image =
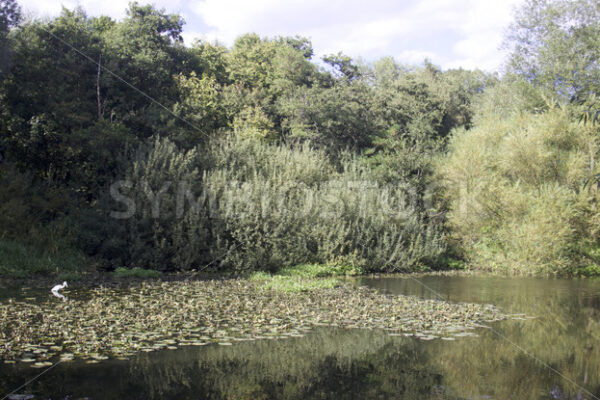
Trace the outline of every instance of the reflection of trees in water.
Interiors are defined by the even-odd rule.
[[[233,346],[214,346],[191,347],[178,351],[167,351],[140,355],[129,362],[112,361],[91,365],[81,363],[63,364],[35,383],[29,392],[53,397],[71,395],[75,397],[148,399],[173,398],[250,399],[365,398],[446,399],[440,373],[432,370],[420,343],[401,337],[391,337],[382,331],[331,329],[320,329],[302,338],[235,343]],[[8,370],[0,370],[0,387],[18,386],[26,375],[40,372],[24,366],[5,374]]]
[[[186,391],[202,397],[230,399],[263,399],[279,398],[294,399],[317,398],[390,398],[415,399],[448,398],[442,385],[442,375],[438,372],[432,371],[420,344],[404,338],[392,337],[381,331],[328,329],[321,329],[304,338],[275,341],[264,340],[258,342],[237,344],[230,347],[213,346],[200,348],[189,352],[167,353],[137,359],[132,372],[145,386],[154,398],[180,396],[186,396],[180,390],[183,379],[188,385]]]
[[[29,391],[42,397],[63,398],[69,394],[73,397],[145,399],[177,398],[246,399],[364,398],[443,399],[454,398],[446,396],[441,373],[432,369],[421,343],[402,337],[391,337],[385,332],[377,330],[353,330],[322,328],[302,338],[235,343],[231,346],[212,346],[191,347],[181,350],[142,354],[128,362],[111,361],[90,365],[77,362],[60,366],[37,381]],[[25,374],[40,373],[25,366],[13,370],[13,374],[4,374],[5,370],[0,370],[0,387],[18,386]]]
[[[598,327],[600,323],[600,301],[598,284],[589,281],[517,279],[479,278],[483,280],[482,287],[477,291],[478,301],[494,303],[513,312],[523,312],[538,318],[527,321],[505,321],[494,324],[494,328],[533,355],[562,373],[571,380],[583,385],[597,396],[600,392],[600,337]],[[444,382],[461,394],[475,397],[488,395],[494,398],[553,398],[551,392],[560,393],[560,399],[578,398],[579,389],[492,332],[484,330],[479,332],[481,338],[460,340],[448,345],[442,342],[433,343],[427,347],[432,364],[444,374]],[[473,279],[454,279],[451,295],[467,293],[464,301],[472,301]],[[591,397],[582,392],[582,399]]]

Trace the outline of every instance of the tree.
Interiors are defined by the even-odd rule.
[[[11,28],[15,27],[19,22],[21,18],[21,9],[15,0],[0,0],[0,81],[4,78],[9,69],[12,52],[11,43],[8,34]],[[6,147],[4,141],[0,137],[0,163],[4,160]]]
[[[8,32],[20,22],[21,18],[21,11],[20,7],[15,0],[0,0],[0,77],[6,73],[9,66],[10,54],[10,50]]]
[[[339,83],[330,88],[315,87],[309,88],[298,88],[289,96],[282,97],[278,105],[279,111],[284,117],[282,127],[287,138],[298,140],[309,140],[316,145],[324,147],[333,152],[337,152],[344,149],[360,150],[370,145],[371,141],[371,136],[381,129],[373,103],[373,90],[365,81],[357,80],[348,84]]]
[[[1,90],[3,94],[1,122],[2,135],[14,162],[33,170],[35,174],[50,180],[64,180],[73,171],[67,162],[73,156],[73,149],[69,143],[69,137],[74,131],[84,129],[97,121],[96,66],[84,58],[56,38],[68,38],[70,43],[81,51],[94,57],[98,54],[97,39],[92,35],[90,22],[81,10],[73,11],[63,10],[61,15],[50,23],[32,22],[23,25],[11,35],[13,40],[13,66],[2,83]]]
[[[582,99],[593,93],[598,93],[600,78],[600,3],[596,0],[527,0],[517,12],[515,20],[511,26],[505,39],[505,45],[511,52],[508,64],[508,70],[523,76],[531,82],[552,89],[561,99]]]
[[[224,103],[229,115],[230,125],[240,133],[240,127],[259,126],[260,135],[271,138],[278,136],[271,130],[280,131],[284,117],[278,107],[281,99],[294,97],[296,92],[312,86],[318,79],[318,68],[309,61],[312,54],[312,46],[308,39],[297,37],[260,38],[257,34],[247,34],[238,38],[227,56],[227,68],[231,84],[224,88]]]
[[[221,87],[215,77],[207,74],[199,78],[193,70],[188,76],[181,74],[178,75],[176,81],[178,88],[180,99],[173,107],[174,113],[198,129],[189,129],[189,126],[185,126],[181,129],[179,134],[171,134],[172,137],[176,135],[177,142],[187,147],[195,146],[211,133],[226,125],[227,121],[226,116],[221,97]]]
[[[141,6],[135,2],[130,4],[126,18],[103,35],[104,52],[106,53],[106,66],[138,90],[111,76],[106,76],[106,84],[112,86],[108,108],[110,113],[133,130],[139,137],[148,137],[158,132],[168,134],[164,129],[174,117],[158,103],[167,108],[171,108],[177,97],[176,75],[189,72],[194,56],[183,47],[181,34],[183,29],[184,21],[178,14],[168,14],[163,10],[158,10],[149,5]]]
[[[24,24],[11,34],[13,41],[13,67],[1,84],[2,98],[1,130],[3,143],[7,149],[8,157],[22,169],[27,169],[36,177],[75,189],[88,200],[96,194],[98,187],[111,178],[118,162],[117,154],[128,149],[136,140],[135,136],[143,137],[144,133],[133,130],[131,119],[136,116],[148,126],[148,116],[141,113],[147,105],[149,99],[135,97],[122,101],[132,89],[111,75],[103,73],[95,63],[83,57],[81,52],[93,60],[99,60],[112,71],[126,79],[133,79],[117,66],[118,56],[106,44],[106,37],[115,34],[115,30],[120,28],[114,21],[106,17],[89,19],[81,9],[73,11],[64,9],[60,16],[46,23],[34,21]],[[172,78],[169,74],[169,81],[161,84],[174,91]]]
[[[266,40],[262,40],[257,34],[248,34],[238,37],[229,53],[228,66],[231,81],[241,83],[246,87],[257,88],[267,88],[272,81],[273,69],[272,61],[276,54],[276,48],[273,43]]]
[[[280,43],[289,46],[303,55],[303,57],[309,60],[313,57],[314,53],[311,41],[307,38],[303,37],[297,35],[293,37],[280,37],[276,40]]]
[[[220,85],[224,85],[230,82],[227,70],[227,60],[226,56],[227,52],[227,48],[217,43],[211,43],[204,41],[196,40],[193,44],[190,50],[194,58],[194,68],[203,75],[214,76],[217,81]]]
[[[13,27],[15,27],[19,22],[21,18],[21,8],[15,0],[0,0],[0,33],[5,34]]]
[[[228,67],[231,80],[237,83],[241,83],[246,87],[253,88],[274,89],[269,91],[278,94],[281,86],[287,86],[281,81],[286,81],[294,85],[304,85],[308,84],[311,76],[316,70],[309,60],[312,56],[312,46],[308,39],[296,37],[281,37],[273,39],[261,39],[257,34],[246,34],[237,39],[228,55]]]
[[[335,74],[338,78],[342,78],[348,80],[348,81],[353,80],[359,77],[359,70],[357,66],[353,61],[352,58],[340,52],[336,54],[331,54],[323,57],[322,60],[327,64],[331,66]]]

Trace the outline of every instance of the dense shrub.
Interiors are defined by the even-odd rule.
[[[436,259],[443,249],[437,227],[428,225],[403,188],[380,184],[373,180],[370,171],[359,166],[357,160],[351,160],[342,172],[330,174],[326,181],[312,182],[304,176],[288,179],[285,167],[276,167],[246,179],[234,169],[215,171],[207,176],[206,186],[219,195],[218,213],[225,229],[216,241],[226,254],[222,260],[236,268],[274,269],[280,266],[308,262],[348,264],[374,270],[406,270]],[[291,150],[272,147],[273,152],[286,152]]]
[[[341,162],[342,169],[334,168],[325,152],[314,150],[306,145],[295,148],[279,145],[271,145],[240,137],[216,140],[205,148],[181,151],[167,139],[158,139],[146,150],[139,153],[118,193],[127,196],[135,205],[135,213],[118,221],[122,229],[111,232],[112,236],[122,234],[121,249],[128,255],[119,261],[134,266],[164,270],[201,268],[247,270],[276,270],[284,266],[306,263],[328,263],[354,266],[372,270],[409,270],[421,265],[435,263],[444,250],[440,227],[421,212],[414,197],[402,185],[378,184],[371,170],[351,155]],[[126,207],[125,200],[105,203],[123,213]],[[162,188],[164,192],[153,209],[151,200]]]
[[[482,116],[473,130],[456,130],[450,142],[449,155],[439,163],[438,169],[445,186],[450,209],[448,220],[457,244],[462,247],[468,260],[480,268],[525,273],[568,273],[578,267],[598,262],[593,250],[598,247],[598,192],[594,177],[598,172],[596,161],[599,148],[596,128],[574,122],[567,109],[554,108],[544,113],[514,113],[508,116]]]
[[[107,232],[110,236],[122,235],[106,250],[114,255],[115,261],[152,269],[165,270],[180,267],[185,268],[196,262],[209,245],[208,224],[205,220],[205,213],[191,214],[179,209],[186,198],[179,194],[188,192],[195,197],[199,196],[201,176],[199,168],[200,160],[197,150],[178,150],[177,146],[169,140],[157,138],[147,146],[140,148],[124,179],[114,183],[110,190],[111,200],[103,203],[111,210],[104,210],[104,216],[120,227],[117,231]]]

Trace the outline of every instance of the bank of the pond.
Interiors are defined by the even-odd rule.
[[[53,360],[59,359],[67,361],[79,357],[95,363],[108,357],[124,358],[141,351],[146,352],[189,345],[199,346],[211,343],[230,345],[238,341],[265,339],[282,339],[301,335],[317,326],[329,326],[385,330],[392,334],[416,335],[426,340],[442,337],[451,338],[468,335],[469,331],[489,322],[505,319],[506,315],[492,305],[468,304],[455,304],[433,300],[423,300],[413,297],[382,294],[376,290],[355,286],[339,280],[334,287],[316,288],[301,291],[275,290],[264,285],[264,281],[253,279],[192,280],[176,280],[169,282],[147,281],[118,288],[97,288],[75,293],[64,291],[69,300],[65,302],[48,296],[38,301],[31,299],[9,299],[0,303],[0,318],[3,322],[0,332],[0,357],[5,363],[28,362],[37,367],[43,367]]]
[[[90,269],[69,273],[26,274],[19,276],[0,275],[0,289],[17,290],[28,288],[44,290],[50,288],[61,281],[68,281],[70,287],[81,289],[92,289],[100,286],[112,288],[122,288],[134,286],[145,280],[154,280],[166,282],[243,278],[247,278],[257,282],[258,286],[277,290],[290,291],[302,291],[335,286],[340,277],[370,276],[362,269],[349,266],[318,264],[302,264],[297,266],[285,267],[274,273],[270,273],[259,271],[247,273],[235,273],[231,271],[212,272],[208,271],[162,272],[150,269],[134,268],[118,268],[114,271],[103,271]],[[398,276],[398,274],[391,274],[391,276]]]

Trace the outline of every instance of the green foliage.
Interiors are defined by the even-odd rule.
[[[90,261],[82,253],[77,250],[69,249],[62,250],[57,254],[51,254],[45,251],[41,251],[33,246],[29,246],[13,241],[1,239],[0,242],[0,276],[15,278],[23,278],[35,274],[56,274],[75,273],[89,269]]]
[[[268,145],[259,141],[242,139],[243,137],[233,136],[214,141],[204,154],[208,169],[216,171],[221,170],[229,170],[234,171],[237,178],[241,181],[245,181],[257,177],[265,179],[274,173],[281,174],[282,179],[291,182],[296,182],[311,186],[327,181],[334,172],[334,168],[327,157],[320,151],[315,151],[309,144],[293,147],[274,144]]]
[[[239,269],[275,269],[281,266],[310,262],[347,264],[373,270],[407,270],[422,262],[433,263],[444,250],[439,227],[419,213],[403,189],[380,184],[374,180],[370,169],[361,166],[359,160],[351,158],[340,173],[328,165],[326,154],[305,147],[299,151],[280,146],[258,146],[239,141],[237,145],[244,149],[248,164],[228,166],[209,172],[204,181],[205,187],[215,194],[220,230],[216,242],[223,264]],[[255,166],[253,173],[249,175],[248,166]],[[254,160],[272,160],[267,164]],[[310,162],[312,158],[320,159],[318,163]],[[326,168],[314,168],[320,163]]]
[[[599,277],[600,275],[600,266],[595,264],[592,264],[577,270],[577,275],[587,277]]]
[[[64,208],[67,200],[64,193],[54,190],[46,185],[40,184],[28,173],[21,173],[13,164],[3,162],[0,166],[0,236],[5,237],[22,239],[30,235],[32,229],[38,228],[43,224],[47,224],[60,215],[60,210]]]
[[[136,267],[129,269],[130,268],[118,267],[114,272],[115,275],[121,278],[128,278],[151,279],[155,279],[160,278],[162,274],[160,271],[144,269]]]
[[[104,117],[124,123],[139,137],[148,137],[156,133],[164,132],[169,125],[183,124],[180,120],[175,119],[163,106],[169,109],[177,98],[177,89],[176,78],[181,73],[186,74],[186,65],[193,65],[191,54],[183,50],[181,37],[184,21],[178,14],[168,14],[163,10],[156,9],[149,5],[140,5],[134,2],[129,5],[127,17],[102,33],[101,37],[103,65],[125,78],[128,83],[135,86],[135,90],[110,74],[101,75],[102,82],[104,109]]]
[[[202,142],[209,134],[226,125],[227,121],[227,116],[224,109],[221,92],[221,87],[217,80],[214,76],[204,74],[200,79],[193,70],[188,76],[181,74],[175,79],[178,86],[178,90],[181,100],[173,105],[173,112],[193,126],[195,128],[190,130],[188,126],[181,130],[181,135],[171,134],[177,141],[186,146],[192,146]]]
[[[91,58],[115,70],[119,55],[110,49],[110,44],[124,33],[122,24],[129,25],[132,21],[117,24],[106,18],[88,19],[82,11],[64,11],[61,16],[47,23],[30,22],[13,31],[14,49],[14,66],[3,82],[2,144],[7,154],[20,168],[29,170],[37,176],[53,182],[69,185],[89,197],[97,194],[97,189],[114,173],[120,155],[134,143],[138,136],[144,137],[152,121],[140,121],[139,114],[147,105],[148,99],[144,97],[142,106],[136,92],[131,97],[132,89],[81,56],[58,39],[66,40]],[[171,72],[167,72],[168,79],[160,84],[173,89]],[[127,73],[130,81],[137,81],[133,73]],[[155,65],[151,65],[152,71],[161,70]],[[138,74],[146,76],[145,71],[135,70]],[[141,128],[137,132],[129,128]],[[148,44],[154,42],[146,37]],[[153,87],[160,83],[153,81]],[[138,82],[137,86],[146,91]],[[119,74],[127,74],[123,69]],[[45,82],[41,86],[35,82]]]
[[[18,3],[14,0],[2,0],[0,3],[0,79],[4,77],[11,64],[12,50],[12,44],[8,34],[12,28],[18,25],[21,19],[21,9]]]
[[[199,41],[189,48],[182,45],[183,18],[149,6],[131,3],[124,19],[117,21],[105,16],[90,18],[81,10],[64,10],[59,17],[44,21],[29,21],[19,26],[10,21],[9,43],[13,62],[0,81],[0,174],[2,209],[0,234],[56,254],[60,249],[76,247],[108,269],[123,265],[156,269],[273,270],[302,263],[332,265],[345,272],[410,270],[444,263],[444,210],[438,200],[439,190],[432,178],[432,160],[444,149],[449,130],[473,125],[473,105],[481,91],[496,84],[496,78],[477,71],[452,70],[444,72],[427,62],[421,67],[400,66],[388,58],[367,66],[340,53],[325,57],[330,69],[312,63],[313,49],[309,40],[301,37],[262,38],[252,33],[239,37],[231,48]],[[114,218],[128,209],[130,200],[136,207],[130,218]],[[65,41],[89,57],[75,52]]]
[[[445,260],[445,264],[447,265],[449,269],[454,270],[464,270],[468,269],[468,265],[465,261],[456,259],[450,257]]]
[[[590,92],[597,93],[600,71],[597,61],[600,51],[600,43],[598,39],[600,32],[600,10],[595,0],[554,0],[548,1],[528,0],[517,11],[515,20],[508,32],[505,45],[512,51],[509,61],[509,70],[523,76],[529,81],[553,91],[564,99],[584,99]]]
[[[445,109],[441,99],[436,92],[439,86],[438,75],[442,71],[425,69],[413,71],[400,71],[398,66],[394,66],[397,71],[395,79],[391,79],[387,76],[382,77],[381,81],[375,80],[376,89],[374,93],[374,108],[384,121],[397,128],[396,136],[407,137],[413,142],[433,140],[443,137],[447,134],[447,130],[442,128]]]
[[[227,70],[227,60],[226,56],[227,52],[227,48],[217,43],[210,43],[200,40],[196,40],[193,44],[191,50],[194,62],[201,73],[202,76],[209,76],[214,77],[221,86],[229,82],[229,76]]]
[[[535,86],[519,75],[507,75],[500,83],[491,87],[485,91],[485,95],[476,97],[473,108],[474,117],[474,121],[477,125],[479,119],[483,119],[492,116],[493,118],[502,117],[508,117],[525,112],[536,113],[541,113],[547,110],[556,103],[554,93],[542,87]]]
[[[270,141],[277,139],[277,134],[274,129],[274,124],[260,107],[247,107],[235,116],[233,123],[233,132],[237,135],[248,138],[259,139]]]
[[[149,148],[141,148],[128,171],[123,186],[114,188],[120,195],[128,197],[133,203],[132,215],[116,215],[116,220],[122,218],[121,241],[114,244],[122,248],[118,253],[128,254],[125,259],[115,260],[132,265],[161,270],[177,268],[188,269],[209,245],[207,239],[207,227],[203,220],[207,216],[203,213],[193,213],[183,214],[184,201],[188,201],[187,194],[197,197],[200,191],[195,184],[199,182],[201,176],[198,167],[199,156],[197,150],[181,151],[169,140],[156,138]],[[128,205],[123,202],[115,202],[118,198],[113,195],[112,202],[108,202],[106,206],[121,213],[127,213]],[[106,211],[114,219],[116,214]]]
[[[246,88],[261,88],[266,89],[272,94],[277,94],[280,90],[284,80],[294,86],[298,86],[307,83],[310,76],[314,72],[314,67],[308,60],[312,54],[312,46],[307,39],[295,38],[261,39],[257,34],[247,34],[237,38],[231,50],[227,55],[228,59],[227,66],[230,78],[234,82],[242,83]]]
[[[377,124],[376,115],[372,106],[371,90],[366,82],[357,81],[346,85],[337,85],[332,88],[323,88],[315,87],[296,90],[293,96],[282,98],[278,106],[284,118],[282,128],[286,136],[293,140],[308,140],[322,148],[331,149],[335,152],[345,148],[358,149],[366,147],[370,142],[369,135],[375,133],[379,128]]]
[[[588,257],[580,248],[583,243],[597,243],[597,190],[584,187],[585,180],[597,173],[596,163],[598,144],[594,131],[589,127],[572,122],[568,110],[552,109],[542,114],[516,114],[508,118],[489,116],[470,131],[457,130],[451,141],[449,155],[439,163],[439,171],[445,187],[450,209],[448,219],[455,240],[464,250],[468,260],[480,268],[525,273],[568,273],[575,267],[586,264]]]
[[[364,272],[360,269],[349,265],[327,264],[301,264],[293,267],[286,267],[278,271],[278,275],[287,276],[295,276],[307,278],[318,278],[334,276],[354,275],[358,275]]]
[[[331,66],[338,78],[341,78],[349,81],[358,78],[360,75],[359,69],[353,61],[351,57],[347,56],[340,52],[339,53],[327,55],[322,58],[325,63]]]
[[[119,193],[128,196],[136,207],[135,213],[120,223],[122,229],[106,231],[119,250],[109,252],[126,255],[114,259],[127,265],[163,269],[262,270],[273,271],[285,266],[307,263],[339,265],[330,269],[352,273],[364,270],[409,270],[418,265],[435,263],[444,250],[441,227],[418,211],[405,190],[391,186],[379,185],[357,159],[350,156],[342,171],[336,172],[325,153],[314,150],[306,145],[295,148],[232,137],[215,142],[203,150],[181,151],[167,139],[157,139],[151,147],[136,158],[127,176],[130,186],[122,186]],[[105,215],[110,215],[111,210],[126,211],[122,201],[106,203]],[[180,182],[185,182],[186,195],[181,194]],[[149,201],[161,192],[159,203]]]
[[[19,23],[21,19],[21,10],[19,5],[16,1],[12,0],[2,0],[0,3],[0,32],[4,35],[13,27]]]
[[[80,232],[77,220],[69,214],[75,211],[77,203],[74,196],[69,191],[49,185],[45,182],[39,182],[29,174],[19,172],[12,164],[5,162],[0,165],[0,239],[32,249],[31,262],[27,261],[22,273],[26,274],[30,272],[55,272],[57,265],[62,269],[61,261],[64,257],[67,270],[75,269],[75,263],[82,261],[77,270],[87,269],[90,263],[81,253],[77,241]],[[43,259],[38,268],[33,265],[37,258]],[[9,270],[18,266],[15,264],[10,264]]]
[[[495,84],[494,78],[479,71],[450,70],[444,73],[429,63],[421,68],[407,68],[396,64],[393,60],[384,58],[371,66],[363,66],[360,73],[345,72],[352,78],[342,76],[331,84],[300,88],[279,98],[277,108],[282,117],[281,127],[284,138],[295,140],[309,140],[316,145],[334,152],[344,149],[362,150],[369,148],[389,147],[399,142],[406,142],[407,147],[418,146],[417,152],[433,147],[442,142],[452,128],[459,126],[470,126],[472,118],[472,104],[475,97],[487,87]],[[351,62],[347,57],[339,55],[328,59],[340,68]]]

